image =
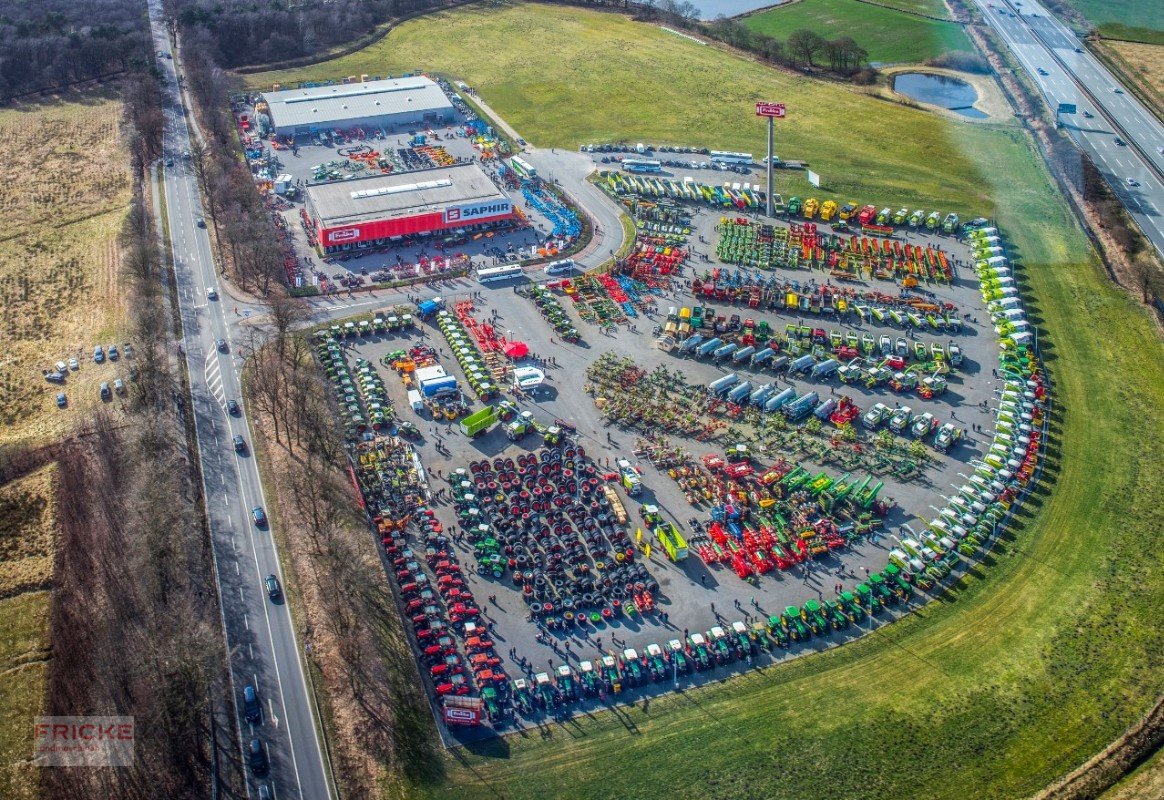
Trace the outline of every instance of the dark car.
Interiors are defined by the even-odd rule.
[[[216,347],[219,351],[224,353],[228,352],[228,346],[226,340],[222,338],[216,339]]]
[[[67,405],[67,398],[65,393],[61,392],[56,395],[56,403],[59,408],[65,408]]]
[[[244,438],[240,435],[235,435],[233,438],[234,449],[240,453],[245,453],[247,449],[247,446]]]
[[[1119,146],[1124,146],[1126,145],[1125,141],[1121,138],[1117,136],[1114,140],[1115,144]]]
[[[269,763],[266,751],[261,740],[256,737],[249,742],[248,751],[250,765],[253,772],[258,775],[263,775],[267,773],[269,769]]]
[[[227,410],[230,415],[237,416],[240,414],[240,408],[237,402],[230,398],[227,402]]]
[[[244,688],[243,696],[244,702],[244,716],[249,722],[256,723],[261,719],[261,705],[257,697],[257,691],[254,685],[248,683]]]
[[[271,600],[278,600],[281,596],[281,588],[277,576],[270,574],[265,578],[264,585],[268,595]]]
[[[265,527],[267,523],[267,518],[262,507],[257,506],[252,509],[252,517],[255,525],[261,528]]]

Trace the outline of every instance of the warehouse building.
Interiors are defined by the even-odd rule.
[[[262,96],[269,108],[273,132],[281,136],[311,135],[323,130],[362,128],[391,130],[396,127],[449,124],[455,119],[452,103],[441,88],[432,80],[421,76],[268,92]]]
[[[448,167],[403,173],[374,175],[357,179],[308,185],[305,194],[306,208],[314,226],[319,246],[327,253],[386,244],[401,236],[488,226],[514,217],[514,204],[476,164],[468,163]]]

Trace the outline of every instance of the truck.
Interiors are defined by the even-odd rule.
[[[823,221],[831,221],[838,211],[838,204],[834,201],[830,199],[825,201],[822,205],[820,211],[820,219]]]
[[[926,229],[935,230],[939,227],[941,219],[940,212],[934,211],[927,216],[924,222]]]
[[[792,196],[787,203],[787,213],[791,216],[797,216],[801,213],[802,207],[802,199],[797,196]]]
[[[872,205],[864,205],[857,214],[857,223],[863,226],[874,224],[877,212],[877,209]]]
[[[956,232],[958,228],[959,218],[957,214],[953,213],[949,213],[945,218],[942,224],[942,231],[948,234]]]
[[[617,463],[620,482],[629,496],[633,497],[639,495],[642,489],[641,478],[637,469],[632,466],[630,462],[624,459],[620,459]]]
[[[908,406],[901,406],[893,412],[889,422],[889,426],[891,430],[897,433],[901,433],[907,428],[911,421],[913,414],[912,409]]]
[[[908,218],[909,212],[908,208],[902,206],[893,216],[893,223],[896,225],[902,225],[906,223]]]
[[[459,424],[462,433],[469,437],[473,437],[485,431],[498,422],[496,410],[493,406],[487,405],[482,409],[462,419]]]
[[[730,387],[737,383],[739,380],[735,373],[729,373],[709,383],[708,388],[709,393],[717,395],[721,395],[728,391]]]
[[[415,413],[420,414],[424,411],[425,406],[420,391],[414,390],[407,390],[407,399],[410,406]]]

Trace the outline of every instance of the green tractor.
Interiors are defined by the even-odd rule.
[[[810,635],[808,629],[802,620],[801,615],[801,610],[793,605],[789,605],[785,610],[781,618],[782,625],[788,632],[793,641],[799,641],[806,640]]]
[[[813,635],[822,635],[829,627],[822,612],[821,606],[819,602],[815,600],[810,600],[804,606],[802,610],[802,615],[812,631]]]
[[[839,630],[848,626],[850,620],[841,606],[840,601],[832,599],[824,601],[824,609],[825,615],[834,630]]]

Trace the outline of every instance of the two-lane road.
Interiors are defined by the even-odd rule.
[[[1164,255],[1164,125],[1130,93],[1086,49],[1076,35],[1035,0],[976,0],[988,22],[992,24],[1038,87],[1053,111],[1063,103],[1077,106],[1075,114],[1061,114],[1058,119],[1081,150],[1087,153],[1155,248]]]
[[[263,583],[267,575],[283,576],[271,531],[255,526],[251,509],[267,506],[250,446],[250,432],[241,409],[240,354],[232,337],[238,330],[229,300],[223,294],[207,230],[200,223],[203,217],[201,200],[189,156],[190,137],[177,80],[178,64],[172,53],[158,0],[149,3],[155,49],[165,85],[164,187],[179,301],[207,516],[211,533],[234,696],[228,706],[236,713],[241,734],[237,758],[247,780],[247,797],[256,797],[259,784],[268,783],[277,799],[327,800],[331,795],[299,647],[288,605],[268,599]],[[246,749],[253,737],[262,740],[270,760],[269,774],[257,777],[249,766]],[[262,707],[262,718],[254,724],[243,717],[242,691],[245,684],[255,684]],[[227,413],[228,400],[239,401],[240,414]],[[236,452],[233,440],[240,435],[247,444],[242,452]]]

